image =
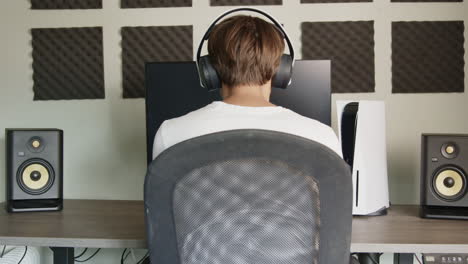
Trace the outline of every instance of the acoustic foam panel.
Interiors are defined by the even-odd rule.
[[[427,21],[423,22],[393,22],[392,25],[392,89],[393,93],[437,93],[460,92],[464,92],[464,26],[463,21]]]
[[[103,40],[101,27],[88,27],[86,28],[52,28],[32,29],[32,45],[34,92],[34,100],[88,99],[105,98],[104,84],[103,63]]]
[[[349,22],[306,22],[302,23],[302,53],[303,59],[322,60],[331,60],[332,69],[331,74],[331,84],[333,93],[355,93],[374,92],[375,82],[374,51],[374,30],[373,21],[359,21]]]
[[[31,0],[31,9],[101,9],[102,7],[102,0]]]
[[[150,8],[171,7],[191,7],[192,5],[192,0],[121,0],[121,8]]]
[[[123,98],[137,98],[145,96],[145,62],[152,62],[187,61],[193,61],[193,26],[153,26],[151,27],[123,27],[121,32],[122,36],[122,47],[123,51],[122,55],[123,69]]]
[[[211,0],[211,6],[230,6],[249,5],[282,5],[282,0]]]
[[[358,2],[372,2],[372,0],[301,0],[302,5],[303,4],[312,3],[341,3]]]

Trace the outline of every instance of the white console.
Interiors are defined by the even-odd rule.
[[[337,108],[339,137],[343,151],[343,157],[352,169],[353,195],[353,215],[379,215],[386,214],[386,210],[389,206],[389,198],[387,168],[386,133],[385,105],[383,101],[337,101]]]

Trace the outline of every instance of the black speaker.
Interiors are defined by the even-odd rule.
[[[5,133],[6,145],[6,199],[7,211],[12,212],[39,211],[55,211],[63,209],[63,131],[58,129],[6,129]]]
[[[468,196],[467,192],[468,176],[468,135],[445,134],[422,134],[421,177],[421,217],[428,218],[461,219],[468,219]]]

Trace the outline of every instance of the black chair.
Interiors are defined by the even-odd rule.
[[[324,145],[298,136],[266,130],[234,130],[206,135],[182,142],[164,151],[150,164],[145,181],[144,198],[148,244],[152,264],[344,264],[349,262],[352,214],[352,187],[349,167],[338,155]]]

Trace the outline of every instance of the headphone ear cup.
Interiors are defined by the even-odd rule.
[[[221,82],[216,70],[215,69],[213,65],[211,64],[210,59],[208,55],[206,55],[201,57],[198,63],[199,71],[199,75],[202,83],[204,87],[210,91],[215,90],[221,88]]]
[[[287,54],[283,54],[280,60],[280,63],[277,71],[275,74],[272,79],[272,87],[286,89],[287,87],[290,83],[292,75],[293,67],[293,61],[291,56]]]

